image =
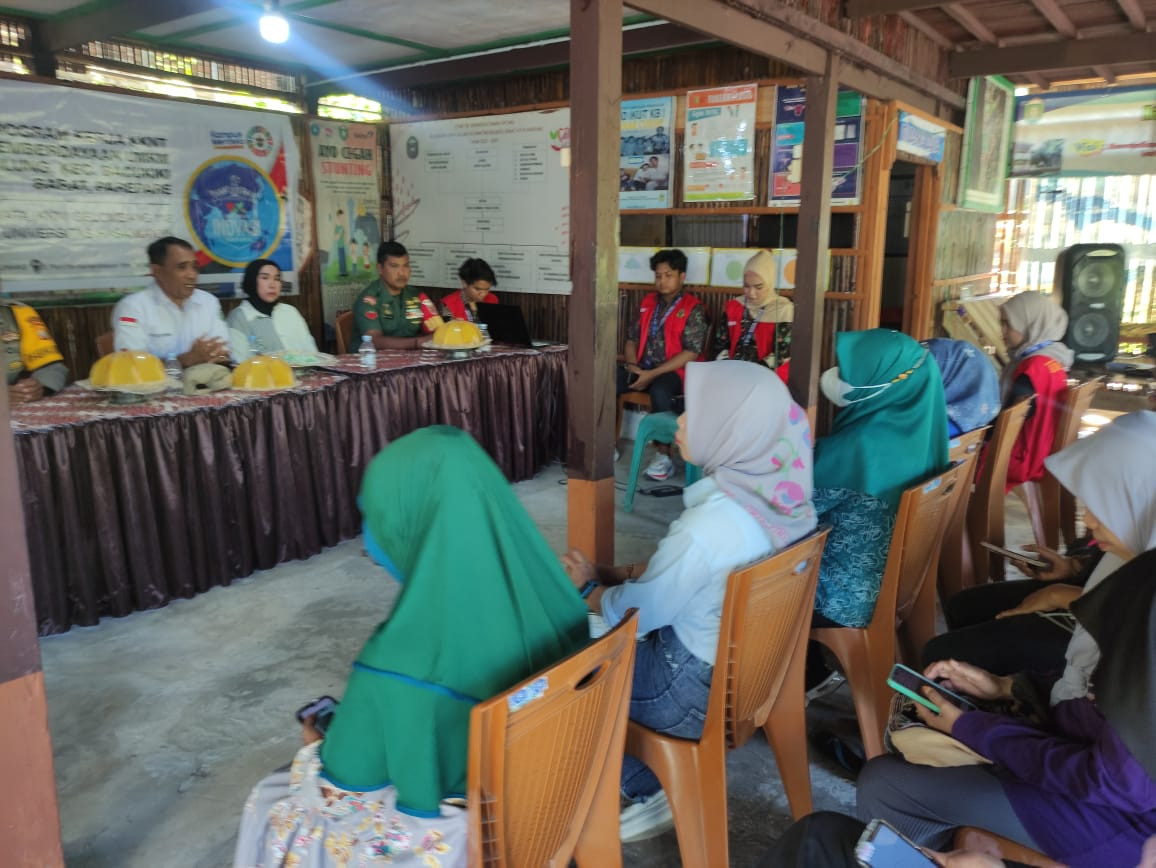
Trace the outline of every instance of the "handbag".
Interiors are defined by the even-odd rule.
[[[916,764],[938,767],[990,764],[990,760],[984,757],[953,737],[930,727],[920,721],[915,711],[915,702],[904,695],[896,693],[892,698],[888,720],[884,735],[884,744],[888,752],[902,756],[906,761]]]

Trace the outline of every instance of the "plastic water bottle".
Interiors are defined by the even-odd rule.
[[[488,341],[490,338],[487,323],[477,323],[483,342]],[[488,352],[491,346],[487,344],[479,348],[478,352]]]
[[[362,367],[372,370],[376,368],[377,359],[376,354],[376,349],[371,335],[363,335],[361,339],[361,344],[358,351]]]
[[[166,358],[164,365],[165,374],[168,379],[180,380],[182,376],[182,367],[175,354],[169,354]]]
[[[263,347],[255,334],[250,334],[248,338],[249,342],[250,356],[255,356],[260,355],[263,351]]]

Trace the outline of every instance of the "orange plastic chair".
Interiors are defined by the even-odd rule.
[[[793,816],[797,819],[812,811],[804,706],[804,673],[807,641],[819,565],[828,530],[822,529],[778,554],[730,575],[723,605],[715,665],[702,737],[694,741],[660,734],[633,721],[629,722],[626,752],[644,762],[658,777],[670,802],[683,865],[692,866],[729,866],[725,751],[742,746],[761,726],[775,755]]]
[[[1046,543],[1050,548],[1057,549],[1062,535],[1063,541],[1069,545],[1075,538],[1075,498],[1065,490],[1050,472],[1045,472],[1045,476],[1039,483]],[[1062,409],[1052,450],[1053,454],[1065,448],[1076,440],[1084,414],[1088,411],[1095,394],[1102,385],[1102,378],[1098,377],[1068,389],[1067,398]]]
[[[1063,864],[1056,861],[1045,855],[989,831],[973,827],[960,827],[955,832],[952,849],[966,849],[981,852],[1005,860],[1009,860],[1040,868],[1066,868]]]
[[[967,511],[972,495],[972,485],[966,484],[959,487],[956,506],[948,523],[940,553],[938,568],[938,586],[941,599],[946,600],[964,586],[964,577],[972,574],[970,549],[967,544],[965,527]],[[949,459],[953,464],[970,456],[977,456],[982,452],[984,440],[991,426],[986,426],[963,434],[950,442]],[[970,479],[974,477],[974,465]]]
[[[897,658],[897,631],[914,608],[928,577],[936,566],[946,525],[954,506],[957,486],[967,484],[968,463],[952,466],[940,475],[906,490],[901,498],[877,602],[870,622],[865,628],[843,627],[818,627],[811,630],[811,638],[828,647],[836,656],[850,686],[867,759],[883,753],[882,734],[889,714],[890,692],[885,681]]]
[[[350,352],[350,344],[352,339],[353,323],[353,315],[352,311],[343,311],[336,314],[335,320],[335,324],[337,351],[340,356]]]
[[[968,505],[966,520],[966,539],[970,552],[971,575],[963,574],[961,587],[955,590],[944,588],[945,599],[962,588],[1004,579],[1004,560],[988,551],[980,543],[987,541],[1003,547],[1005,536],[1005,510],[1007,469],[1010,453],[1023,425],[1032,400],[1026,398],[999,413],[995,421],[992,434],[984,453],[974,491]]]
[[[98,358],[108,355],[114,351],[114,334],[111,330],[96,336],[95,343]]]
[[[472,867],[568,866],[572,858],[583,866],[622,868],[619,832],[619,789],[636,644],[637,610],[632,609],[618,626],[583,649],[496,697],[475,706],[471,712],[468,769],[468,864]]]

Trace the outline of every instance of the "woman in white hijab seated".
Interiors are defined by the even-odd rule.
[[[1084,504],[1084,523],[1104,553],[1083,587],[1062,580],[994,583],[965,591],[972,599],[990,597],[1010,607],[998,618],[936,636],[923,651],[924,665],[949,658],[977,665],[1002,676],[1029,671],[1046,683],[1062,671],[1062,676],[1051,688],[1051,704],[1087,694],[1090,674],[1098,659],[1098,652],[1088,633],[1065,614],[1071,602],[1094,588],[1123,565],[1118,549],[1104,542],[1105,538],[1118,538],[1133,556],[1156,546],[1156,411],[1139,411],[1119,417],[1095,433],[1046,458],[1046,468]],[[1024,593],[1015,597],[1020,585]]]
[[[734,360],[686,365],[686,411],[680,418],[675,444],[685,459],[703,467],[704,478],[684,490],[685,511],[673,523],[639,578],[614,586],[613,570],[596,566],[574,550],[563,561],[575,584],[583,588],[590,610],[614,626],[629,608],[639,609],[639,633],[646,636],[637,648],[629,717],[667,735],[691,739],[701,737],[710,688],[727,579],[731,572],[786,548],[815,530],[816,518],[812,503],[812,441],[807,417],[777,377],[765,367]],[[644,840],[671,827],[670,806],[655,774],[635,757],[625,757],[621,793],[629,804],[622,814],[622,841]]]

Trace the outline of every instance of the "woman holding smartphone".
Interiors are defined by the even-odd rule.
[[[369,556],[403,586],[390,615],[364,643],[323,739],[306,717],[305,742],[288,771],[278,772],[258,784],[246,803],[235,854],[234,866],[291,865],[314,868],[359,864],[466,865],[466,766],[470,708],[584,646],[588,640],[587,608],[499,469],[471,437],[459,429],[441,426],[421,429],[395,441],[372,460],[362,483],[363,541]],[[445,546],[438,528],[458,527],[457,546]]]
[[[1070,605],[1079,626],[1069,642],[1064,675],[1053,685],[1048,720],[1042,727],[1012,716],[981,711],[961,712],[928,687],[923,693],[940,709],[938,715],[918,705],[916,711],[925,724],[952,736],[994,764],[939,768],[911,764],[894,755],[870,760],[859,779],[859,818],[882,817],[919,844],[942,849],[958,825],[980,826],[1073,866],[1132,866],[1138,863],[1144,839],[1156,833],[1156,741],[1152,737],[1156,704],[1156,468],[1150,458],[1151,444],[1156,441],[1156,413],[1145,411],[1121,417],[1101,431],[1048,459],[1048,469],[1085,503],[1085,522],[1107,554],[1123,566]],[[1015,681],[960,661],[944,660],[928,666],[925,675],[964,695],[988,701],[1011,700]]]

